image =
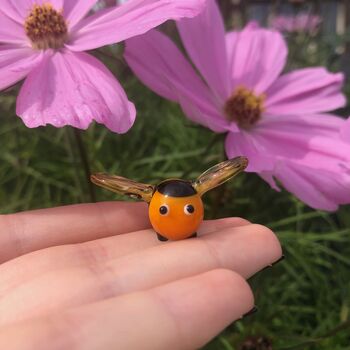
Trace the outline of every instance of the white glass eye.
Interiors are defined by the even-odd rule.
[[[188,204],[184,206],[184,213],[187,215],[192,215],[194,213],[195,209],[193,205],[189,204]]]
[[[168,205],[164,204],[161,207],[160,205],[159,212],[162,216],[164,216],[168,215],[170,210]]]

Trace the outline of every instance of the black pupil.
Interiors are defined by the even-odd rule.
[[[192,214],[194,211],[194,207],[191,205],[187,205],[186,210],[187,208],[187,212]]]
[[[159,209],[160,214],[163,215],[167,214],[168,210],[166,206],[161,206]]]

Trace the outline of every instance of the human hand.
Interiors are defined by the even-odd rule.
[[[113,202],[69,206],[0,216],[0,307],[0,348],[9,350],[16,349],[80,349],[84,350],[105,349],[193,349],[201,347],[232,322],[240,318],[254,307],[253,295],[245,279],[281,258],[281,247],[275,235],[268,229],[239,218],[231,218],[204,222],[199,231],[199,237],[181,241],[160,243],[149,224],[146,205],[142,203]]]

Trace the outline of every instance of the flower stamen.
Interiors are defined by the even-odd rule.
[[[54,49],[62,48],[67,38],[68,28],[65,20],[62,14],[62,11],[58,11],[49,3],[45,3],[41,5],[34,4],[24,24],[26,34],[30,40],[34,49],[43,50],[51,48]]]
[[[265,95],[256,95],[250,90],[244,87],[238,87],[227,101],[224,108],[224,112],[228,120],[233,121],[237,123],[239,127],[244,128],[248,128],[256,124],[261,117],[261,115],[264,110]]]

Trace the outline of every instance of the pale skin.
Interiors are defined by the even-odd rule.
[[[136,349],[151,350],[200,348],[231,323],[239,319],[254,307],[254,297],[246,279],[279,259],[282,253],[280,245],[275,235],[266,227],[252,224],[242,218],[230,218],[204,222],[198,233],[200,237],[174,242],[159,242],[150,226],[145,203],[105,202],[104,203],[76,205],[0,216],[0,349],[33,350],[44,349],[59,350]]]

